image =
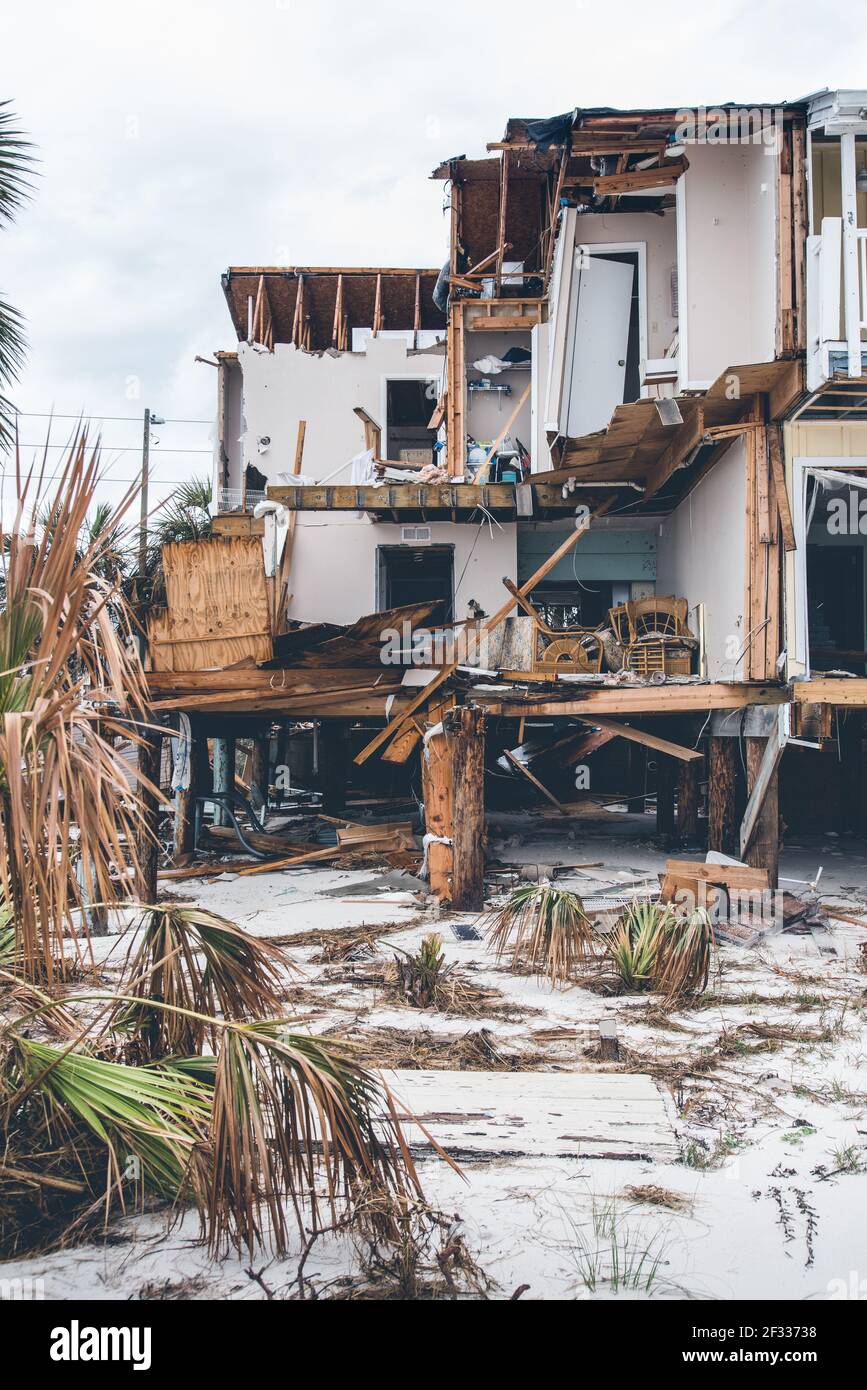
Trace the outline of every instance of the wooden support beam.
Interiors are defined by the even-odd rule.
[[[501,157],[497,242],[500,248],[496,262],[495,289],[496,297],[500,297],[502,283],[503,247],[505,243],[509,185],[510,151],[503,150]]]
[[[354,413],[362,422],[364,429],[364,444],[365,450],[373,450],[375,458],[381,457],[381,427],[369,414],[363,407],[358,406],[353,408]]]
[[[155,904],[157,899],[157,881],[159,842],[157,835],[160,803],[155,790],[159,789],[163,732],[152,726],[138,725],[137,732],[142,741],[138,747],[138,768],[142,778],[138,783],[138,792],[142,812],[137,845],[137,855],[140,874],[138,889],[140,900],[145,904]]]
[[[415,280],[414,314],[413,329],[413,344],[414,348],[418,348],[418,335],[421,328],[421,276],[417,274]]]
[[[656,166],[643,170],[634,170],[624,173],[592,178],[592,187],[597,196],[601,197],[644,190],[666,184],[675,182],[688,169],[688,160],[683,158],[667,160],[660,166]],[[580,182],[590,184],[591,180],[582,178]]]
[[[742,856],[750,866],[767,870],[770,889],[777,889],[779,869],[779,802],[778,777],[779,757],[772,741],[759,737],[746,737],[747,782],[752,804],[748,804],[741,830],[741,842]],[[752,809],[752,820],[747,823]]]
[[[485,815],[485,713],[477,708],[462,706],[451,710],[444,716],[444,726],[452,763],[453,823],[452,908],[477,912],[484,908],[485,885],[484,881],[486,832]]]
[[[739,853],[737,805],[737,775],[738,741],[735,737],[711,736],[709,741],[708,806],[708,849],[734,857]]]
[[[780,424],[770,423],[767,431],[770,465],[773,479],[775,499],[782,531],[784,547],[788,551],[793,551],[797,548],[783,462]]]
[[[677,782],[677,761],[661,753],[656,760],[656,834],[665,841],[673,836],[675,829],[675,793]]]
[[[473,319],[469,326],[472,331],[489,331],[493,332],[510,331],[529,331],[540,322],[537,315],[491,315],[486,317],[480,316]]]
[[[175,858],[192,852],[194,848],[195,821],[195,801],[197,796],[203,792],[208,774],[207,740],[197,729],[197,722],[194,716],[190,719],[191,739],[188,755],[189,761],[189,785],[187,789],[176,791],[174,802],[174,819],[173,850]]]
[[[373,336],[376,337],[383,327],[382,302],[382,276],[378,273],[376,280],[373,326]]]
[[[450,677],[464,659],[463,643],[459,641],[457,658],[443,667],[428,685],[422,688],[403,712],[394,719],[367,744],[356,757],[355,762],[362,763],[397,731],[404,723],[407,718],[428,702],[431,694]],[[521,594],[525,596],[546,576],[586,533],[592,520],[608,511],[613,504],[613,498],[609,498],[598,507],[584,528],[577,527],[521,587]],[[481,628],[478,633],[479,638],[496,629],[515,606],[515,599],[510,595],[508,600]]]
[[[340,346],[341,328],[343,316],[343,274],[338,275],[332,331],[332,346],[338,350]]]
[[[677,834],[683,839],[693,839],[698,835],[699,825],[700,762],[681,762],[679,774],[677,796]]]
[[[620,723],[608,718],[587,716],[591,722],[619,737],[638,743],[686,763],[702,761],[702,753],[695,749],[691,749],[651,733]]]
[[[330,720],[324,725],[320,723],[317,742],[318,752],[318,787],[322,794],[322,808],[329,816],[339,816],[345,812],[347,785],[349,777],[349,741],[348,724],[341,720]]]
[[[453,765],[444,730],[427,738],[422,758],[422,788],[424,808],[425,834],[437,837],[427,844],[427,866],[431,893],[442,902],[450,902],[452,897],[453,839],[454,828]],[[444,716],[454,703],[452,696],[434,705],[428,713],[426,721],[431,729],[441,724]]]
[[[228,738],[215,738],[212,745],[213,765],[213,791],[221,793],[233,793],[235,783],[236,746],[234,737]],[[228,814],[215,804],[214,809],[214,823],[218,825],[230,825]]]
[[[647,687],[613,687],[588,690],[584,698],[569,700],[526,700],[519,702],[481,693],[474,697],[480,704],[496,704],[501,715],[508,718],[561,716],[582,718],[591,723],[597,719],[596,709],[605,714],[639,716],[741,708],[755,704],[782,704],[789,698],[784,688],[771,685],[748,685],[742,682]],[[848,702],[867,705],[867,678],[859,695]],[[833,684],[845,687],[851,683],[842,679]],[[802,683],[811,687],[817,682]]]
[[[267,808],[270,780],[270,729],[253,739],[251,764],[250,787],[250,800],[256,810]]]

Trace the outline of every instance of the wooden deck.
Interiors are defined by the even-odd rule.
[[[387,1074],[401,1111],[404,1105],[454,1159],[498,1159],[514,1157],[640,1159],[673,1162],[679,1158],[678,1144],[662,1094],[650,1075],[594,1072],[493,1072],[401,1070]],[[411,1119],[405,1123],[411,1148],[421,1154],[431,1154],[431,1145]]]
[[[358,486],[298,486],[269,484],[267,496],[292,511],[364,511],[385,520],[436,520],[467,521],[474,513],[481,517],[481,509],[502,520],[555,518],[573,515],[579,498],[563,499],[561,486],[547,484],[492,484],[485,486],[465,483],[443,484],[424,484],[406,483]]]

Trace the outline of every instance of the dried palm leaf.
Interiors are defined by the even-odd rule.
[[[265,940],[255,938],[225,919],[202,908],[170,905],[145,909],[141,940],[126,959],[124,992],[142,1002],[120,1004],[109,1025],[134,1034],[150,1058],[199,1054],[207,1038],[216,1049],[218,1028],[203,1015],[241,1021],[272,1017],[281,1011],[285,971],[294,968],[279,949]],[[152,1007],[152,1002],[174,1006],[170,1009]]]
[[[511,969],[524,968],[549,976],[552,986],[563,985],[571,979],[578,964],[594,953],[593,928],[578,894],[544,883],[516,888],[505,904],[492,915],[487,935],[489,943],[498,956],[511,955]]]
[[[225,1028],[215,1076],[212,1131],[213,1175],[207,1222],[210,1247],[215,1253],[230,1246],[252,1250],[267,1234],[278,1253],[287,1250],[291,1224],[283,1198],[287,1195],[299,1225],[306,1219],[318,1230],[323,1205],[334,1219],[340,1206],[349,1206],[360,1184],[392,1192],[421,1194],[420,1184],[389,1089],[376,1075],[360,1066],[339,1043],[289,1033],[284,1023],[273,1021]]]
[[[685,918],[671,913],[664,923],[653,987],[670,999],[693,993],[701,993],[706,989],[709,977],[714,940],[712,923],[706,910],[698,908]]]
[[[134,725],[145,717],[146,683],[132,639],[131,619],[118,584],[99,573],[108,534],[97,534],[82,546],[81,537],[100,483],[99,446],[89,447],[85,428],[80,428],[70,444],[48,512],[49,520],[38,535],[27,518],[41,502],[41,475],[17,473],[18,508],[11,530],[0,529],[0,552],[3,566],[0,614],[0,892],[12,906],[24,973],[31,979],[53,978],[62,959],[64,935],[77,938],[88,930],[82,909],[93,903],[109,905],[138,892],[140,873],[135,847],[143,806],[127,785],[126,768],[114,743],[122,738],[140,743]],[[136,495],[132,487],[114,513],[118,523]]]

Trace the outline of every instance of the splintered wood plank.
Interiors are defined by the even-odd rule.
[[[404,1123],[411,1148],[421,1156],[433,1150],[419,1126],[424,1125],[434,1140],[459,1162],[462,1157],[551,1157],[677,1160],[680,1151],[664,1099],[652,1078],[644,1074],[449,1071],[399,1070],[387,1074],[402,1116],[412,1114],[419,1123],[407,1118]]]

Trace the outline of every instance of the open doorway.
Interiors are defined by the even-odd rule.
[[[436,401],[436,390],[428,378],[394,378],[385,381],[385,455],[390,461],[419,466],[435,461],[433,447],[437,437],[436,431],[428,427]]]
[[[849,483],[844,472],[816,467],[808,470],[806,481],[806,557],[805,574],[808,664],[811,674],[845,670],[862,678],[867,670],[867,507],[862,475]]]
[[[632,268],[631,294],[629,301],[629,319],[622,402],[626,403],[638,400],[641,393],[641,359],[647,355],[644,339],[646,335],[642,305],[642,296],[644,292],[644,246],[618,250],[600,246],[590,246],[586,248],[591,254],[599,259]]]
[[[453,618],[454,572],[454,547],[449,545],[414,547],[406,545],[381,546],[377,549],[379,606],[380,611],[415,603],[439,600],[441,607],[432,616],[438,622],[451,622]]]

